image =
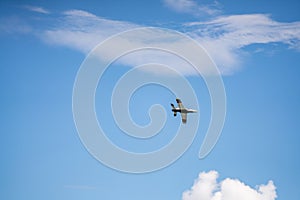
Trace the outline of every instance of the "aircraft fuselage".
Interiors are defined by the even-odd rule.
[[[173,107],[172,112],[188,113],[196,113],[197,111],[198,110],[188,109],[174,108]]]

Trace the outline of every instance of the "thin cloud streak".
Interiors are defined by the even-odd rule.
[[[68,189],[79,190],[93,190],[97,189],[97,187],[88,185],[64,185],[64,188]]]
[[[26,5],[25,7],[24,5],[24,8],[30,11],[31,11],[43,14],[50,14],[50,11],[47,10],[41,7],[35,6]]]
[[[195,16],[208,15],[214,15],[219,14],[221,13],[220,9],[217,8],[217,4],[219,4],[215,1],[213,5],[200,5],[196,2],[192,0],[164,0],[164,4],[170,9],[176,11],[174,12],[191,14]]]
[[[19,18],[15,16],[11,16],[13,17],[0,18],[0,34],[30,34],[34,31],[32,26],[24,20]]]

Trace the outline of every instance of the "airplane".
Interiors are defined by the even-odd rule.
[[[181,114],[182,122],[185,124],[187,121],[187,113],[196,113],[197,111],[198,110],[188,109],[184,108],[184,107],[180,99],[177,98],[176,101],[179,107],[177,109],[174,105],[174,104],[171,103],[172,108],[172,112],[174,112],[174,118],[177,114],[177,112],[180,112]]]

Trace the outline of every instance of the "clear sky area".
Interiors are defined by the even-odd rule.
[[[300,2],[295,0],[278,1],[256,0],[249,1],[165,0],[142,1],[138,0],[65,1],[3,0],[0,4],[0,87],[1,91],[0,190],[0,199],[11,200],[27,199],[34,200],[95,199],[119,200],[298,200],[300,195],[300,155],[300,11]],[[170,103],[177,107],[176,98],[180,98],[184,106],[199,111],[187,114],[187,124],[182,124],[180,112],[174,117]],[[200,69],[193,68],[193,60],[201,62]],[[109,65],[101,72],[104,62]],[[98,125],[104,134],[98,133]],[[148,48],[153,45],[160,48]]]

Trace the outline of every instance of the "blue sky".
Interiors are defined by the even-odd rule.
[[[217,1],[168,0],[154,1],[108,1],[51,1],[0,1],[1,77],[1,156],[2,160],[0,169],[1,199],[185,199],[226,200],[245,199],[258,200],[262,199],[295,200],[299,197],[300,162],[298,153],[300,149],[299,143],[300,95],[299,79],[300,47],[300,4],[296,1],[247,1],[239,2]],[[167,28],[184,33],[202,45],[217,65],[222,75],[227,97],[226,118],[222,133],[216,145],[206,158],[199,160],[198,153],[210,121],[210,96],[202,78],[173,60],[173,57],[164,56],[164,62],[171,65],[187,78],[196,93],[201,114],[197,135],[189,148],[176,162],[165,168],[154,172],[142,174],[133,174],[116,171],[104,165],[90,155],[80,140],[73,120],[72,105],[72,95],[75,78],[82,62],[93,47],[114,34],[130,29],[147,26]],[[134,93],[129,108],[133,119],[137,124],[144,125],[149,124],[148,108],[155,103],[165,108],[167,121],[160,134],[147,140],[139,140],[125,135],[115,124],[110,107],[110,97],[113,88],[119,78],[134,66],[151,61],[161,61],[159,56],[150,53],[150,57],[132,56],[114,63],[105,73],[96,94],[96,110],[98,119],[110,139],[117,145],[130,151],[141,152],[153,151],[163,146],[175,136],[176,128],[180,126],[180,117],[174,118],[168,103],[175,102],[176,96],[167,89],[154,85],[147,86]],[[167,75],[155,68],[149,72],[163,77]],[[195,107],[186,100],[186,106]]]

